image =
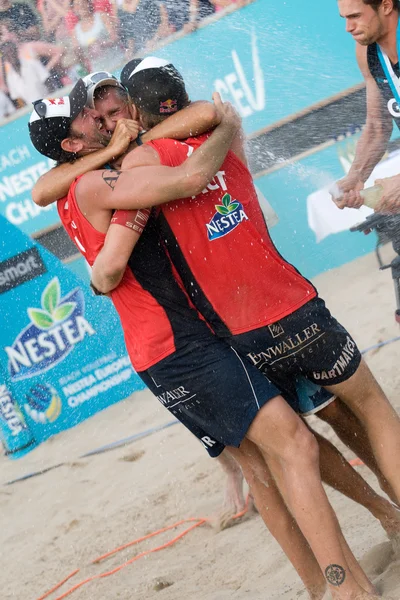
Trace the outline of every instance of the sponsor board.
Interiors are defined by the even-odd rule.
[[[36,244],[0,215],[0,236],[3,242],[0,248],[0,274],[8,273],[7,287],[0,295],[0,309],[2,316],[2,333],[0,345],[0,432],[5,448],[10,450],[10,456],[18,455],[17,446],[24,447],[30,442],[30,448],[62,430],[70,428],[104,408],[128,396],[136,389],[142,389],[144,385],[132,368],[126,352],[122,331],[114,309],[108,299],[95,297],[88,288],[51,254]]]

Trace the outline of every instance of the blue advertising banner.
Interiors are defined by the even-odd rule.
[[[355,135],[321,150],[310,156],[257,179],[256,183],[279,216],[279,222],[271,231],[272,238],[285,258],[294,264],[305,276],[310,278],[346,263],[374,249],[376,241],[375,233],[367,236],[347,231],[328,236],[317,244],[315,232],[309,227],[307,211],[307,196],[330,185],[345,175],[352,161],[353,153],[358,136]],[[360,214],[358,221],[363,221],[365,217]]]
[[[0,214],[7,218],[9,222],[16,226],[29,235],[53,225],[59,222],[56,206],[52,205],[43,209],[35,205],[31,198],[31,190],[38,178],[50,168],[54,163],[37,152],[31,144],[28,132],[28,115],[24,114],[19,118],[1,127],[0,176]]]
[[[102,409],[130,395],[134,391],[145,387],[133,370],[126,352],[122,331],[114,309],[106,299],[97,298],[65,267],[53,255],[35,243],[0,216],[0,309],[2,317],[2,332],[0,346],[0,435],[10,455],[14,455],[28,446],[33,448],[33,440],[38,443],[63,430],[71,427]]]
[[[344,22],[339,16],[336,1],[324,2],[289,0],[279,3],[274,0],[259,0],[155,51],[156,55],[170,59],[182,71],[192,99],[210,99],[214,90],[219,91],[223,98],[234,103],[243,118],[246,132],[252,133],[354,85],[362,81],[355,59],[354,41],[345,31]],[[54,205],[42,210],[31,201],[30,192],[37,178],[50,167],[52,162],[37,153],[30,142],[27,129],[28,115],[24,114],[19,118],[4,125],[1,129],[0,174],[0,214],[29,235],[60,222]]]
[[[14,388],[10,382],[6,372],[0,365],[0,439],[3,443],[6,455],[12,456],[14,458],[18,458],[33,449],[37,444],[32,432],[27,423],[16,396]]]
[[[263,128],[357,84],[362,82],[362,76],[358,68],[355,56],[355,44],[350,34],[345,32],[345,21],[340,18],[336,1],[320,2],[313,0],[287,0],[281,3],[274,0],[259,0],[156,51],[156,55],[172,61],[182,73],[188,85],[188,90],[192,99],[211,99],[211,93],[215,90],[235,105],[243,118],[245,131],[251,133]]]

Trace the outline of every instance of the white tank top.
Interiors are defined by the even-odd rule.
[[[101,17],[100,13],[96,12],[94,15],[94,21],[92,26],[88,31],[84,31],[80,23],[77,24],[75,28],[76,37],[79,45],[82,48],[87,48],[96,42],[103,39],[107,37],[107,30],[105,26]]]
[[[6,81],[9,92],[12,99],[22,98],[27,105],[35,100],[48,96],[48,90],[45,84],[46,79],[49,77],[49,73],[45,66],[40,61],[28,43],[21,46],[19,50],[19,57],[21,66],[20,73],[14,70],[10,63],[5,62]]]

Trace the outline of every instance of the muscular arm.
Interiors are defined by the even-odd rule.
[[[129,259],[133,249],[140,237],[140,233],[117,224],[111,224],[108,230],[103,248],[97,257],[92,269],[91,280],[96,289],[105,294],[109,292],[118,286],[122,279]]]
[[[122,279],[129,259],[132,252],[141,235],[141,231],[134,230],[111,222],[106,235],[103,248],[97,257],[93,265],[91,279],[93,286],[104,294],[107,294],[118,286]],[[143,146],[129,153],[130,159],[130,168],[148,165],[159,165],[159,158],[157,152],[149,146]],[[138,212],[143,215],[142,211],[131,210],[124,213],[131,215],[131,220],[135,219]],[[96,221],[96,214],[93,218],[89,219],[95,227],[99,225]],[[143,223],[143,219],[138,220]]]
[[[374,168],[384,155],[392,132],[392,120],[388,112],[379,89],[370,72],[367,62],[366,48],[361,46],[357,45],[357,58],[360,69],[364,77],[366,83],[367,101],[367,118],[365,127],[357,145],[356,154],[348,175],[357,175],[359,180],[365,182],[372,172]]]
[[[116,156],[115,151],[110,145],[109,147],[87,155],[72,163],[67,163],[54,168],[42,175],[36,183],[32,191],[32,199],[38,205],[44,207],[65,196],[73,182],[78,177],[93,170],[102,168],[106,164],[113,161]],[[156,126],[141,137],[144,142],[164,138],[185,139],[190,136],[200,134],[218,125],[220,120],[214,105],[208,102],[200,101],[190,105]]]
[[[119,285],[122,279],[127,263],[135,245],[139,239],[140,233],[129,230],[122,230],[118,225],[111,225],[108,230],[104,246],[93,266],[92,275],[92,282],[97,289],[103,293],[107,293]],[[152,148],[148,146],[143,146],[130,152],[124,160],[124,167],[127,167],[137,174],[139,167],[148,166],[155,168],[159,165],[159,157],[156,151]],[[98,211],[97,207],[92,215],[89,207],[85,214],[95,227],[98,216]],[[242,135],[241,131],[234,136],[234,143],[238,144],[239,151],[243,148]],[[81,198],[79,204],[84,210],[85,204],[85,198]],[[174,195],[174,199],[178,196]]]
[[[199,135],[213,128],[219,124],[220,119],[215,108],[214,104],[204,101],[198,101],[172,115],[141,136],[144,142],[162,138],[183,139],[193,136]]]
[[[106,164],[115,158],[112,148],[108,147],[89,154],[80,158],[73,163],[66,163],[53,168],[40,177],[32,190],[32,200],[38,205],[44,207],[49,205],[55,202],[59,199],[67,195],[70,187],[76,178],[90,171],[101,168]]]
[[[150,167],[140,167],[127,171],[98,171],[89,173],[82,177],[76,188],[76,197],[84,214],[89,214],[91,210],[130,209],[150,207],[180,198],[196,195],[204,189],[220,167],[237,132],[238,121],[226,123],[222,122],[214,131],[206,142],[199,148],[181,165],[177,167],[154,166]]]

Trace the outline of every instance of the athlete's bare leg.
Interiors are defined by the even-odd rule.
[[[316,437],[319,444],[320,456],[320,468],[322,481],[364,507],[376,518],[378,519],[389,538],[397,543],[400,538],[400,511],[395,508],[388,500],[377,494],[359,474],[347,461],[334,445],[330,443],[327,439],[315,432],[313,432]]]
[[[253,496],[258,510],[266,526],[282,548],[302,580],[311,600],[322,600],[327,588],[326,582],[316,559],[293,517],[288,510],[262,455],[256,446],[246,438],[239,448],[228,448],[231,453],[240,465]]]
[[[340,398],[336,398],[336,400],[318,412],[316,416],[331,426],[341,441],[354,452],[375,475],[382,490],[390,497],[393,502],[396,502],[395,495],[391,487],[383,475],[375,459],[367,433],[364,427],[360,421],[345,403],[340,400]]]
[[[363,573],[368,585],[368,592],[360,585],[351,570],[342,547],[342,538],[336,517],[328,500],[320,479],[318,443],[315,438],[281,396],[277,396],[268,402],[259,412],[247,432],[247,437],[257,445],[269,465],[285,501],[310,546],[327,581],[333,597],[339,600],[355,600],[361,598],[373,598],[372,587]]]
[[[383,475],[393,490],[397,504],[400,500],[400,421],[399,417],[370,371],[363,359],[355,374],[346,381],[336,385],[325,387],[330,391],[339,396],[344,403],[352,410],[365,428],[376,460]]]
[[[233,523],[233,517],[238,514],[243,512],[246,506],[246,502],[243,490],[244,477],[241,468],[238,463],[227,448],[217,459],[220,465],[226,474],[225,495],[223,506],[216,518],[216,524],[218,529],[223,529],[229,526]]]

